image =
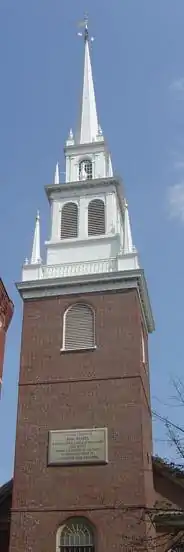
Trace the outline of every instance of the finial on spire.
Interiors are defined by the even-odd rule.
[[[57,162],[55,171],[54,180],[54,184],[59,185],[60,181],[59,183],[60,180],[59,169],[59,163]]]
[[[31,260],[31,264],[38,264],[41,262],[40,249],[40,218],[39,211],[37,211],[35,228],[34,235],[32,253]]]
[[[83,20],[79,22],[79,27],[83,27],[84,29],[84,33],[80,32],[78,32],[78,36],[84,36],[84,42],[89,41],[89,35],[88,20],[88,16],[87,14],[85,15]],[[92,42],[94,39],[94,37],[91,36],[90,39]]]
[[[124,203],[124,210],[125,208],[124,215],[124,252],[125,254],[132,253],[133,251],[132,235],[128,209],[128,204],[125,198]]]
[[[88,23],[88,18],[87,13],[84,18],[85,29],[84,34],[84,39],[86,42],[89,38]]]

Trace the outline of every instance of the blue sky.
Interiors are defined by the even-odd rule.
[[[22,310],[21,301],[14,284],[21,276],[21,266],[25,257],[30,256],[36,210],[40,208],[41,218],[42,244],[47,237],[49,230],[49,210],[43,186],[52,182],[55,165],[58,159],[64,172],[63,146],[70,127],[75,125],[78,114],[82,79],[83,43],[77,36],[77,23],[88,10],[91,33],[96,36],[93,45],[92,60],[99,118],[112,155],[114,171],[123,177],[132,223],[134,241],[139,251],[141,262],[146,274],[156,325],[156,332],[150,338],[150,359],[152,406],[164,416],[170,416],[174,422],[181,422],[184,409],[177,406],[171,379],[178,377],[183,378],[184,354],[184,184],[184,4],[183,0],[86,0],[30,0],[0,0],[0,59],[1,75],[0,98],[0,178],[1,196],[0,207],[1,275],[15,304],[15,314],[8,335],[4,371],[2,398],[0,405],[0,435],[1,443],[0,484],[11,476],[13,467]],[[168,443],[163,425],[159,422],[154,424],[155,451],[172,459],[177,456]]]

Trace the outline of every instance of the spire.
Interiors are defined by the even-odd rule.
[[[85,50],[84,59],[84,72],[83,83],[82,102],[80,118],[80,122],[77,137],[80,144],[86,143],[90,143],[97,140],[99,129],[97,113],[95,96],[91,64],[89,48],[89,39],[88,22],[86,18],[83,24],[85,26],[84,35]],[[77,33],[80,35],[82,33]]]
[[[124,252],[125,254],[132,253],[134,249],[133,246],[132,240],[132,236],[130,222],[128,209],[128,205],[126,201],[125,202],[124,223]]]
[[[37,211],[36,221],[34,235],[32,253],[31,260],[31,264],[38,264],[41,262],[40,249],[40,220],[39,211]]]
[[[54,184],[58,185],[60,182],[59,167],[59,163],[57,163],[56,166],[54,180]]]

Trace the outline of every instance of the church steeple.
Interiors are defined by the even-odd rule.
[[[76,134],[75,136],[71,131],[66,142],[65,152],[66,162],[66,182],[73,182],[81,179],[81,162],[90,162],[92,169],[89,170],[87,181],[89,178],[89,173],[92,179],[112,177],[113,173],[111,159],[106,143],[105,143],[101,127],[98,119],[92,69],[90,54],[90,43],[93,38],[89,36],[88,23],[87,18],[82,24],[84,28],[84,33],[78,33],[80,36],[84,36],[84,66],[82,92],[81,104],[79,122]]]
[[[84,37],[84,68],[80,117],[79,125],[76,134],[70,129],[64,150],[66,163],[65,176],[65,183],[61,183],[61,172],[57,162],[54,178],[51,185],[45,187],[51,209],[51,224],[49,238],[45,243],[46,251],[45,263],[40,262],[40,239],[39,216],[37,216],[31,261],[24,264],[22,276],[23,286],[28,282],[38,281],[48,287],[56,284],[59,277],[62,286],[68,277],[72,283],[78,278],[85,282],[92,277],[97,281],[104,278],[111,280],[113,289],[115,279],[123,278],[127,287],[127,277],[136,284],[144,304],[145,315],[149,329],[153,329],[153,322],[143,274],[140,268],[138,254],[133,244],[128,208],[125,198],[121,180],[113,174],[111,158],[98,120],[90,54],[90,40],[87,19],[83,23],[83,32],[79,34]]]
[[[81,144],[90,143],[96,141],[99,133],[99,128],[97,112],[95,95],[91,63],[89,47],[89,36],[88,23],[85,19],[84,42],[85,42],[84,63],[83,88],[82,95],[81,110],[79,128],[77,134],[77,142]]]

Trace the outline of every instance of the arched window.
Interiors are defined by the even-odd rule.
[[[78,234],[78,206],[73,202],[67,202],[63,207],[61,213],[61,227],[60,238],[63,239],[75,238]]]
[[[92,178],[92,161],[89,159],[84,159],[80,161],[79,166],[79,180],[93,179]]]
[[[63,350],[72,350],[89,349],[95,347],[95,329],[94,310],[88,305],[79,303],[73,305],[64,313],[63,328]]]
[[[56,543],[56,552],[95,552],[94,538],[94,534],[91,527],[86,519],[76,518],[71,518],[66,524],[59,528],[57,532]]]
[[[90,202],[88,206],[88,234],[89,236],[96,235],[100,235],[105,234],[105,208],[104,201],[100,199],[95,199],[91,201]]]

